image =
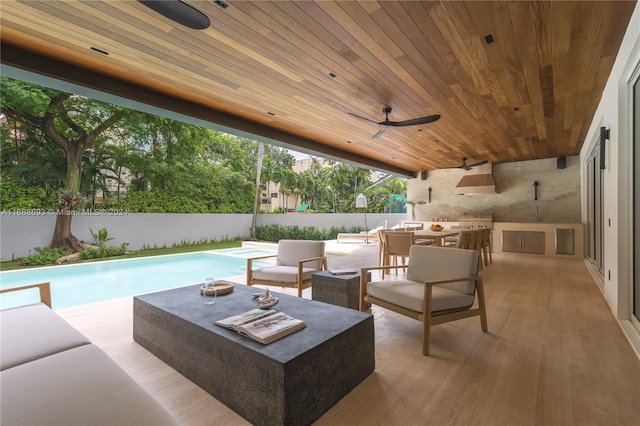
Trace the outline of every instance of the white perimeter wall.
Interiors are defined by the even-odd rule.
[[[640,63],[640,7],[636,6],[611,74],[580,154],[582,189],[583,193],[582,212],[583,222],[586,222],[586,160],[598,141],[600,127],[604,126],[610,129],[610,138],[606,143],[606,168],[603,173],[604,183],[604,280],[602,291],[605,299],[636,351],[640,354],[640,333],[631,320],[633,265],[631,236],[633,231],[632,204],[632,146],[633,142],[631,108],[630,78]]]
[[[144,246],[153,247],[170,246],[175,243],[230,239],[248,239],[253,215],[247,214],[171,214],[133,213],[111,216],[107,214],[74,216],[72,223],[72,232],[79,239],[89,242],[93,241],[89,229],[96,231],[101,228],[106,228],[110,237],[114,238],[108,245],[118,246],[125,242],[129,243],[129,248],[137,250]],[[37,216],[10,216],[0,216],[0,259],[5,260],[24,256],[34,252],[34,247],[46,247],[51,239],[55,222],[55,215]],[[365,227],[365,214],[260,214],[257,221],[258,226],[273,224],[287,225],[304,227],[311,226],[321,229],[343,226],[349,228],[356,226]],[[366,214],[368,229],[388,221],[395,223],[406,218],[405,214],[370,214]]]

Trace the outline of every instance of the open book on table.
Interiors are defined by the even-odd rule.
[[[241,334],[264,344],[270,343],[306,327],[305,322],[294,318],[282,312],[278,312],[274,310],[253,309],[253,310],[229,317],[215,322],[215,324],[236,331]]]

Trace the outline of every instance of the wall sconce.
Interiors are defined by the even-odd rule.
[[[610,131],[604,127],[600,127],[600,170],[606,170],[606,140],[610,139]]]
[[[538,201],[538,189],[539,183],[536,179],[533,184],[534,188],[534,200]]]
[[[428,203],[431,203],[431,195],[432,189],[430,186],[428,189]]]

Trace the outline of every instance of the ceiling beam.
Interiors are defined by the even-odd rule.
[[[31,52],[2,42],[1,47],[2,75],[55,89],[89,97],[94,99],[161,116],[182,121],[238,136],[308,153],[313,153],[326,158],[368,167],[403,177],[416,177],[412,171],[318,143],[313,140],[277,130],[246,119],[184,100],[166,95],[101,74]]]

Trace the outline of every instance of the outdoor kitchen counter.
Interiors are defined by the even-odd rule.
[[[582,224],[576,223],[529,223],[493,222],[493,252],[498,253],[503,252],[503,232],[515,231],[518,232],[540,232],[544,233],[544,247],[545,245],[544,255],[549,256],[561,256],[565,257],[569,256],[577,258],[584,258],[584,228]],[[573,255],[563,254],[556,254],[556,230],[573,230]]]

